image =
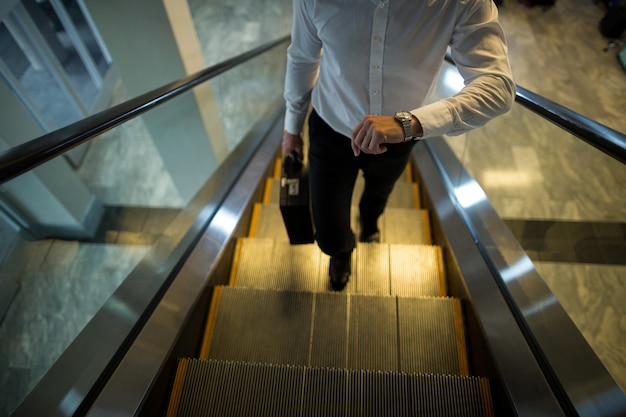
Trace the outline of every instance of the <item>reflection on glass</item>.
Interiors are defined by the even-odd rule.
[[[259,57],[216,78],[213,83],[222,119],[224,123],[224,132],[228,145],[231,150],[240,142],[247,131],[241,129],[242,122],[249,128],[261,118],[267,107],[282,96],[286,53],[285,48],[279,47],[270,52]],[[241,114],[246,115],[245,121],[241,118]]]
[[[78,33],[80,38],[84,44],[101,76],[104,76],[110,65],[102,50],[102,46],[99,42],[87,18],[88,14],[85,10],[83,3],[76,0],[61,0]]]
[[[48,65],[45,64],[28,38],[24,34],[11,16],[4,22],[0,23],[0,58],[9,71],[11,76],[19,83],[19,88],[37,108],[44,120],[41,122],[47,130],[54,130],[81,119],[82,115],[69,94],[63,87]]]
[[[56,11],[50,2],[45,0],[37,3],[26,2],[25,5],[31,17],[41,32],[49,48],[58,61],[64,71],[65,75],[87,108],[91,107],[97,95],[98,89],[76,49],[71,36],[63,24]]]

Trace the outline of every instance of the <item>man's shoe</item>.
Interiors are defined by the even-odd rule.
[[[361,216],[359,219],[360,230],[359,241],[363,243],[380,243],[380,233],[377,225],[377,221],[371,222],[365,222]]]
[[[329,273],[331,285],[334,290],[339,291],[343,290],[348,283],[351,272],[351,255],[346,258],[341,257],[331,257],[330,262],[329,269]]]
[[[359,238],[359,241],[365,243],[380,243],[380,234],[378,230],[377,230],[373,232],[369,232],[361,231]]]

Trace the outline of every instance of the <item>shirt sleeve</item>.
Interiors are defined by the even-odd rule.
[[[293,0],[293,23],[291,37],[291,42],[287,50],[287,60],[284,97],[286,104],[285,122],[284,127],[287,132],[295,134],[301,133],[303,127],[311,97],[311,92],[317,79],[322,53],[322,45],[317,35],[316,29],[312,21],[310,11],[311,3],[306,0]]]
[[[443,135],[458,135],[485,124],[493,118],[510,110],[515,97],[515,87],[510,68],[505,37],[501,26],[498,21],[498,11],[492,1],[475,0],[471,3],[462,13],[451,40],[450,47],[451,55],[464,81],[465,87],[453,96],[411,111],[422,124],[424,138]]]

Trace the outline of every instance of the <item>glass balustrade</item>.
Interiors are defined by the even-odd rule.
[[[165,273],[174,261],[170,256],[214,195],[201,190],[256,124],[281,101],[287,43],[277,47],[108,131],[91,141],[81,165],[76,168],[61,156],[0,186],[6,221],[22,231],[3,254],[4,260],[0,274],[3,291],[0,327],[0,384],[3,388],[0,394],[0,416],[9,415],[99,312],[109,309],[112,318],[101,333],[102,345],[120,345],[140,313],[135,307],[149,304],[167,278]],[[122,300],[116,293],[123,285],[131,286],[130,280],[137,280],[142,300]],[[114,91],[115,101],[122,102],[129,98],[121,85]],[[117,334],[118,340],[111,340],[111,334]]]

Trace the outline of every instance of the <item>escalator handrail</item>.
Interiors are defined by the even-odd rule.
[[[516,101],[531,110],[557,125],[570,133],[622,163],[626,164],[626,135],[620,132],[595,121],[572,110],[549,100],[537,94],[518,86],[516,96]]]
[[[626,134],[613,129],[531,91],[517,85],[517,90],[515,100],[518,103],[572,134],[583,141],[626,165]],[[445,58],[450,64],[455,65],[455,63],[448,53]]]
[[[83,143],[92,139],[132,118],[137,116],[158,105],[162,104],[183,93],[273,48],[290,40],[291,36],[287,35],[200,71],[155,89],[62,128],[1,152],[0,153],[0,184],[19,176]]]
[[[0,184],[12,179],[42,164],[146,111],[171,99],[218,75],[259,55],[266,51],[290,40],[290,36],[286,35],[242,54],[158,88],[57,130],[4,151],[0,152]],[[626,135],[547,99],[517,85],[516,101],[622,163],[626,163]],[[447,54],[445,60],[454,65],[451,55]]]

